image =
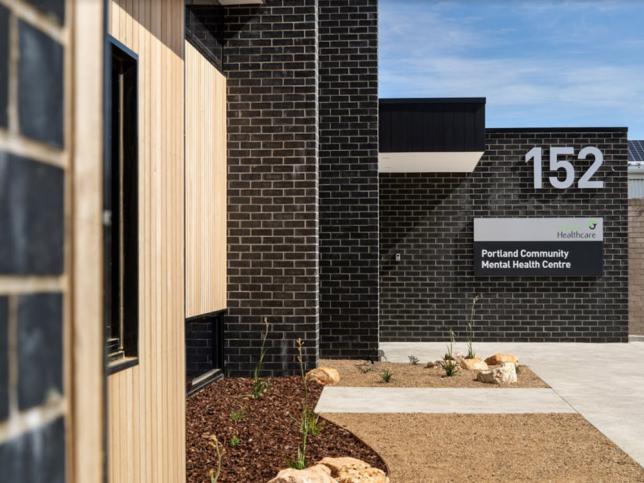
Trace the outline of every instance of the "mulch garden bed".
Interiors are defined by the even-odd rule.
[[[216,468],[216,452],[209,443],[209,437],[214,434],[224,446],[224,451],[220,482],[265,482],[273,477],[295,459],[300,438],[299,422],[304,394],[301,379],[297,377],[266,378],[269,386],[261,399],[254,400],[244,395],[251,393],[251,378],[226,378],[212,384],[187,400],[187,481],[191,483],[209,482],[209,471]],[[321,418],[322,430],[320,435],[310,437],[307,452],[307,464],[313,464],[327,456],[353,456],[385,471],[386,466],[378,454],[349,431]],[[314,384],[309,384],[309,407],[314,408],[322,389]],[[231,440],[235,437],[239,438],[239,446],[231,447]],[[233,421],[241,415],[241,420]]]
[[[444,377],[444,371],[439,367],[427,368],[423,362],[413,365],[409,363],[396,363],[383,361],[372,363],[368,361],[350,360],[321,360],[318,365],[337,369],[340,375],[339,386],[358,387],[427,387],[442,388],[446,387],[461,388],[548,388],[548,385],[526,366],[520,365],[517,375],[517,383],[503,386],[484,383],[476,380],[477,371],[469,371],[461,369],[452,377]],[[393,374],[389,382],[384,382],[381,376],[384,370],[388,370]]]

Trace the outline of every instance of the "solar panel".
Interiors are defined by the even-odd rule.
[[[644,161],[644,140],[628,140],[628,161]]]

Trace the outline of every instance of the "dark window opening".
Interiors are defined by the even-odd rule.
[[[224,312],[195,317],[186,320],[185,336],[186,346],[186,383],[188,395],[204,387],[215,380],[223,376],[224,359],[223,354],[223,341],[224,337],[223,324]]]
[[[109,77],[105,90],[107,109],[105,132],[106,153],[104,164],[103,210],[104,260],[104,316],[106,331],[108,360],[112,363],[125,361],[131,363],[138,354],[138,126],[138,102],[137,98],[138,78],[138,60],[135,54],[110,37],[108,44],[108,59],[106,72]]]

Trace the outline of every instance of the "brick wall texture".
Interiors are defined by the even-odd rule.
[[[313,367],[317,363],[319,334],[318,315],[318,257],[317,74],[317,2],[313,0],[268,0],[262,7],[232,7],[225,9],[224,69],[228,80],[228,314],[225,320],[225,351],[228,374],[249,374],[259,356],[262,320],[266,316],[273,327],[268,339],[265,371],[271,374],[293,373],[297,370],[295,340],[299,337],[305,340],[304,355],[306,367]]]
[[[454,330],[458,339],[464,339],[472,296],[481,295],[475,318],[475,338],[481,341],[566,341],[595,342],[626,341],[628,333],[628,282],[627,155],[626,130],[487,130],[487,151],[473,173],[380,174],[380,340],[385,341],[427,341],[448,340],[450,328]],[[595,278],[554,278],[544,277],[502,278],[474,277],[472,256],[473,217],[573,217],[604,217],[604,276]],[[550,187],[544,172],[544,189],[537,191],[533,189],[532,164],[524,162],[525,153],[534,146],[544,146],[545,171],[550,145],[575,147],[575,154],[585,145],[595,145],[603,151],[606,161],[593,179],[604,179],[605,188],[597,190],[579,190],[576,185],[563,191]],[[577,179],[592,161],[575,161]],[[398,264],[394,259],[396,252],[402,255]]]
[[[373,358],[377,356],[378,344],[378,127],[377,45],[378,35],[377,0],[319,0],[319,204],[320,311],[320,352],[322,357],[345,358]]]
[[[628,221],[629,219],[628,246],[629,276],[629,333],[633,335],[644,335],[644,199],[628,199]]]
[[[61,483],[65,481],[66,438],[65,429],[68,404],[64,391],[64,337],[67,261],[65,257],[65,189],[69,155],[64,134],[65,110],[69,103],[64,94],[66,57],[65,0],[31,1],[11,2],[0,5],[0,274],[6,281],[0,289],[0,481],[27,482],[43,481]],[[9,95],[10,84],[15,87]]]

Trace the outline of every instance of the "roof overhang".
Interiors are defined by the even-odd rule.
[[[473,172],[483,155],[485,151],[465,151],[461,152],[380,152],[378,162],[379,172],[390,173],[403,173],[414,172],[418,173],[429,172],[459,172],[468,173]]]

